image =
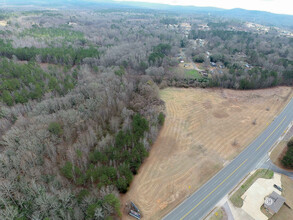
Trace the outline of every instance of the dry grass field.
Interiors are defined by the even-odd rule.
[[[284,87],[252,91],[240,91],[221,89],[196,89],[168,88],[161,91],[161,97],[166,103],[166,118],[165,123],[148,157],[133,180],[128,193],[121,197],[121,204],[125,204],[126,201],[131,200],[139,206],[145,219],[160,219],[210,178],[232,159],[260,134],[289,101],[292,96],[292,88]],[[122,219],[132,219],[124,214]]]

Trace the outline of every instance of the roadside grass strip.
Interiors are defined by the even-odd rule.
[[[230,201],[234,204],[233,205],[239,208],[241,208],[243,204],[243,200],[241,197],[250,187],[258,178],[270,179],[273,178],[274,174],[274,172],[270,170],[264,169],[259,169],[246,180],[244,184],[240,186],[238,190],[230,197]]]

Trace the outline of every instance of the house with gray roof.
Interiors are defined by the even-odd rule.
[[[285,198],[278,194],[274,191],[271,194],[265,198],[264,206],[269,212],[269,213],[273,215],[279,211],[282,206],[285,202]]]

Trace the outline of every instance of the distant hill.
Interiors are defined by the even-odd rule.
[[[113,9],[139,9],[148,9],[166,11],[174,12],[179,13],[192,13],[205,14],[213,16],[232,18],[268,25],[289,28],[293,30],[293,15],[276,14],[268,12],[252,10],[247,10],[238,8],[229,10],[212,7],[181,6],[176,6],[164,4],[151,3],[137,2],[118,2],[110,0],[107,1],[103,0],[98,1],[90,0],[52,0],[48,1],[44,0],[10,0],[6,2],[6,6],[16,6],[19,8],[20,6],[33,7],[71,8],[80,8]],[[1,7],[5,6],[3,0],[0,4]]]
[[[237,9],[225,10],[212,13],[216,15],[222,16],[240,19],[242,20],[249,21],[257,23],[261,23],[265,25],[270,25],[282,27],[286,27],[292,29],[293,29],[293,15],[276,14],[268,12],[251,10],[248,10],[236,8]]]
[[[144,8],[169,11],[181,13],[193,13],[208,14],[212,16],[217,16],[231,18],[239,19],[244,21],[248,21],[262,24],[289,28],[293,30],[293,15],[276,14],[268,12],[262,11],[252,10],[248,10],[237,8],[228,10],[219,8],[211,7],[207,7],[185,6],[177,6],[162,4],[149,3],[133,2],[125,2],[124,4],[137,7]]]

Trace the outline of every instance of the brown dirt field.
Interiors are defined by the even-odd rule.
[[[277,88],[252,91],[239,91],[223,89],[198,89],[168,88],[161,91],[161,97],[166,103],[166,118],[165,123],[147,158],[134,179],[127,194],[121,196],[122,207],[126,201],[131,200],[139,206],[145,219],[160,219],[197,189],[222,168],[224,163],[232,159],[260,134],[289,101],[292,96],[292,88],[286,87],[277,87]],[[123,219],[133,219],[127,215],[123,214]],[[251,123],[256,119],[256,124]]]

